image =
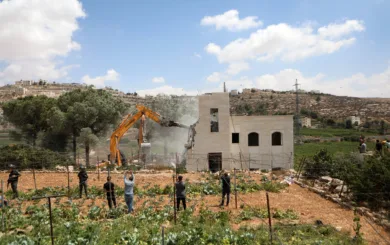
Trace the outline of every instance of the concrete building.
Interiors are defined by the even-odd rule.
[[[223,169],[269,169],[278,167],[287,169],[292,168],[293,162],[293,115],[271,116],[231,116],[230,112],[229,93],[213,93],[199,96],[199,120],[196,126],[195,146],[187,155],[187,170],[194,171],[208,170],[213,171],[217,171]]]
[[[301,125],[302,127],[311,128],[311,118],[307,117],[303,117],[301,120]]]
[[[234,96],[238,95],[238,90],[234,89],[236,90],[231,90],[230,95]]]
[[[353,127],[357,122],[357,125],[360,125],[361,123],[360,117],[355,116],[351,116],[346,118],[348,119],[346,120],[351,120]]]

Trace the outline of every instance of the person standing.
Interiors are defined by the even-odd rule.
[[[376,140],[376,150],[380,155],[382,151],[382,143],[378,140]]]
[[[84,189],[86,197],[88,198],[87,191],[87,185],[88,175],[84,166],[82,164],[80,167],[80,172],[78,173],[79,183],[79,194],[81,199],[82,197],[82,190]]]
[[[115,187],[114,183],[111,182],[111,178],[109,175],[107,178],[107,182],[105,183],[103,187],[106,192],[107,199],[108,203],[110,209],[112,209],[112,203],[113,203],[115,208],[117,207],[116,204],[115,191]]]
[[[134,211],[133,207],[134,193],[135,178],[133,173],[134,172],[130,171],[130,175],[131,175],[128,180],[127,178],[127,174],[128,172],[126,171],[124,176],[125,192],[125,201],[128,208],[128,213],[130,213]]]
[[[366,153],[367,147],[365,142],[363,142],[359,148],[361,154],[362,153]]]
[[[176,191],[177,207],[177,211],[179,211],[180,203],[181,200],[184,210],[186,210],[186,199],[185,188],[185,184],[183,181],[183,176],[178,176],[178,181],[175,183]]]
[[[7,190],[10,183],[11,185],[11,186],[13,193],[13,197],[14,199],[19,197],[18,194],[17,188],[18,182],[18,180],[21,175],[14,165],[11,164],[10,167],[11,170],[10,171],[9,177],[7,183]]]
[[[230,177],[227,172],[221,177],[222,187],[222,200],[220,206],[223,206],[224,204],[224,200],[225,196],[227,197],[226,206],[230,205],[229,204],[230,198],[231,187],[230,186]]]

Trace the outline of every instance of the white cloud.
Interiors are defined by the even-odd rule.
[[[249,16],[242,19],[239,18],[239,12],[236,10],[230,10],[220,15],[212,16],[205,16],[201,21],[201,25],[208,26],[215,26],[216,30],[226,29],[230,31],[238,31],[245,30],[258,27],[262,25],[262,22],[257,20],[259,18],[255,16]]]
[[[209,76],[207,77],[207,81],[210,82],[220,82],[223,78],[223,74],[222,74],[218,72],[214,72]]]
[[[154,77],[152,80],[153,83],[164,83],[165,81],[164,77]]]
[[[329,26],[322,27],[318,29],[318,32],[322,37],[337,38],[344,36],[356,31],[359,32],[364,31],[365,29],[363,21],[355,20],[348,20],[344,23],[340,24],[333,23],[328,25]]]
[[[312,77],[303,75],[300,71],[292,69],[286,69],[274,74],[268,74],[260,76],[255,79],[255,83],[256,87],[262,89],[285,90],[289,90],[293,88],[292,86],[297,78],[301,88],[307,91],[314,90],[318,90],[322,92],[337,95],[363,97],[385,97],[389,95],[385,91],[390,91],[390,64],[384,71],[370,76],[360,73],[354,74],[348,77],[333,80],[327,79],[324,74],[320,73]]]
[[[72,35],[78,28],[77,20],[86,16],[81,4],[78,0],[57,1],[54,5],[52,0],[12,0],[12,1],[0,1],[0,61],[6,62],[6,67],[0,71],[0,82],[5,83],[21,79],[36,79],[40,78],[50,80],[58,79],[67,75],[67,71],[74,66],[62,67],[55,60],[60,57],[66,57],[71,51],[81,49],[80,45],[72,39]]]
[[[202,56],[199,54],[195,52],[194,53],[194,57],[199,58],[197,59],[202,59]]]
[[[88,75],[83,76],[81,80],[82,80],[82,82],[89,85],[93,85],[98,88],[102,88],[106,86],[105,82],[108,81],[117,81],[119,78],[119,73],[118,73],[113,69],[111,69],[107,71],[106,75],[102,76],[98,76],[94,78],[92,78]]]
[[[217,55],[221,52],[221,48],[217,45],[213,43],[209,43],[211,44],[208,44],[205,48],[206,51],[211,54],[215,54]]]
[[[163,86],[162,86],[151,89],[140,90],[136,91],[140,96],[151,95],[151,96],[155,96],[159,94],[174,95],[191,95],[193,96],[198,94],[198,91],[194,90],[189,90],[189,91],[182,88],[175,88],[169,85],[165,85]]]
[[[247,77],[241,77],[241,78],[234,80],[227,80],[225,83],[228,90],[229,91],[233,89],[236,89],[241,92],[243,88],[253,88],[254,86],[254,84],[252,80]],[[222,84],[223,86],[223,83]]]
[[[244,62],[236,62],[234,63],[230,63],[228,68],[226,72],[230,75],[235,75],[243,71],[251,69],[248,63]]]
[[[265,61],[279,58],[284,61],[294,61],[314,56],[333,53],[344,47],[349,46],[357,40],[349,35],[354,32],[360,32],[364,30],[363,22],[355,20],[348,20],[341,24],[331,24],[327,26],[319,28],[316,33],[311,26],[306,24],[299,27],[294,27],[284,23],[269,26],[253,33],[247,38],[240,38],[231,42],[222,48],[218,45],[214,43],[210,43],[204,48],[208,53],[216,55],[220,63],[229,63],[242,62],[248,60],[252,60]]]

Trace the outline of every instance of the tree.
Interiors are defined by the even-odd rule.
[[[51,116],[48,112],[56,106],[56,100],[45,96],[27,96],[29,97],[20,98],[7,102],[3,106],[4,116],[6,120],[13,124],[16,128],[20,129],[22,136],[28,144],[36,145],[37,138],[39,132],[43,132],[50,129],[50,125],[48,123],[48,119]]]
[[[353,125],[352,126],[352,122],[349,118],[346,122],[346,127],[347,129],[351,129]]]
[[[77,140],[83,128],[90,128],[92,133],[97,136],[102,136],[106,134],[113,125],[117,125],[126,110],[125,104],[119,99],[115,98],[108,92],[104,90],[96,90],[90,87],[85,90],[77,89],[62,95],[58,98],[58,110],[53,110],[52,113],[56,120],[51,120],[52,126],[72,137],[72,145],[74,157],[76,161]],[[54,122],[57,126],[53,125]]]
[[[326,122],[327,125],[329,126],[333,126],[337,123],[332,119],[327,119]]]
[[[87,127],[80,130],[80,135],[78,139],[79,143],[83,144],[85,151],[86,161],[86,165],[89,166],[89,158],[91,147],[92,147],[96,146],[99,141],[98,137],[92,133],[92,129]]]

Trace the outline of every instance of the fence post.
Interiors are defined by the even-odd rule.
[[[174,208],[174,224],[176,224],[177,215],[176,204],[176,191],[175,178],[175,174],[173,177],[173,185],[174,189],[173,194],[174,206],[173,204]]]
[[[250,164],[251,164],[250,152],[249,154],[249,175],[250,177],[251,168]]]
[[[2,231],[5,232],[5,220],[4,216],[5,204],[4,195],[3,184],[3,180],[1,180],[1,190],[2,194],[1,192],[2,202]]]
[[[99,158],[97,155],[97,163],[98,175],[98,179],[100,182],[100,171],[99,162]]]
[[[266,192],[267,208],[268,213],[269,225],[270,240],[270,244],[272,244],[273,240],[272,227],[272,223],[271,218],[272,220],[270,209],[270,205],[268,192]]]
[[[164,228],[166,227],[162,226],[162,239],[161,244],[164,245],[165,241],[164,236]]]
[[[36,192],[37,190],[36,180],[35,171],[35,165],[34,167],[35,163],[32,164],[32,170],[33,174],[34,186]],[[24,158],[24,163],[26,166],[26,158]]]
[[[235,206],[236,210],[238,208],[237,201],[237,192],[236,177],[236,168],[234,168],[234,184],[235,198]]]
[[[66,161],[67,165],[67,176],[68,190],[68,199],[70,199],[70,178],[69,165],[68,161]]]

